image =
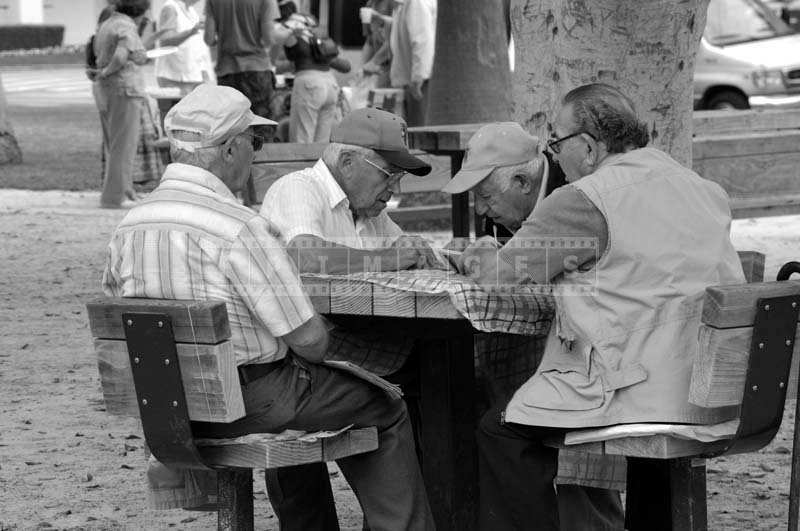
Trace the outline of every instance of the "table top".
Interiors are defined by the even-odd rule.
[[[519,286],[505,292],[487,292],[470,279],[453,272],[437,270],[411,270],[406,271],[361,273],[350,275],[302,275],[304,286],[316,310],[323,314],[333,314],[432,319],[453,321],[467,319],[476,330],[487,332],[499,332],[524,335],[545,335],[549,329],[554,311],[554,302],[551,295],[535,291],[535,286]]]
[[[475,123],[471,124],[460,124],[412,127],[408,129],[408,137],[409,147],[413,149],[418,149],[430,152],[456,152],[465,150],[469,141],[472,136],[485,123]]]

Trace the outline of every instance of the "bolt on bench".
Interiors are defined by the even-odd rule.
[[[693,367],[689,401],[699,406],[713,408],[733,407],[734,413],[729,421],[709,426],[673,424],[629,424],[568,432],[562,439],[550,442],[552,446],[591,453],[626,456],[628,460],[626,511],[626,530],[707,530],[705,459],[759,450],[771,442],[781,425],[787,391],[795,398],[797,389],[797,364],[800,352],[795,342],[800,308],[800,281],[787,279],[792,272],[800,272],[800,264],[793,262],[784,267],[778,275],[779,281],[708,287],[705,293],[697,354]],[[799,436],[795,432],[789,529],[797,529],[798,468],[795,464]],[[763,278],[763,256],[758,253],[740,253],[748,280]]]
[[[252,468],[272,468],[333,460],[378,449],[377,428],[346,429],[332,434],[285,439],[274,434],[253,434],[233,439],[194,439],[190,421],[231,422],[246,415],[240,386],[225,303],[220,301],[187,301],[144,299],[106,298],[88,303],[87,307],[106,407],[111,415],[140,417],[146,442],[153,455],[163,464],[183,468],[217,471],[218,529],[253,530]]]

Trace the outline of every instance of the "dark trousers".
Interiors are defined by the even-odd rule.
[[[477,433],[479,458],[480,491],[479,530],[498,531],[531,529],[556,531],[560,529],[591,530],[611,530],[623,528],[622,509],[618,492],[574,486],[559,486],[557,491],[554,482],[558,467],[558,450],[544,445],[542,440],[565,433],[563,429],[523,425],[501,422],[501,412],[505,406],[499,406],[488,411],[481,419]],[[559,513],[567,517],[560,522]]]
[[[418,100],[413,97],[408,87],[405,88],[404,103],[405,119],[409,127],[420,126],[426,125],[426,118],[429,95],[429,83],[426,79],[421,86],[422,98]]]
[[[322,463],[266,470],[266,484],[269,500],[278,518],[281,531],[339,531],[338,519],[326,464]],[[419,370],[419,352],[414,350],[401,370],[385,378],[402,387],[403,393],[414,435],[418,436],[420,419],[418,382],[417,377]],[[365,516],[364,529],[370,528]],[[418,441],[415,447],[419,448]]]
[[[247,416],[228,424],[193,423],[195,437],[236,437],[250,433],[274,433],[289,429],[309,431],[338,429],[349,424],[359,427],[377,426],[379,449],[349,457],[336,461],[357,497],[369,524],[376,529],[393,530],[433,530],[434,524],[415,451],[411,425],[403,401],[389,399],[381,390],[353,376],[322,365],[313,364],[291,354],[266,375],[242,386]],[[281,516],[288,509],[281,502],[281,497],[290,501],[303,490],[314,489],[317,499],[328,500],[328,507],[334,507],[325,464],[293,467],[271,472],[266,484],[274,488],[268,493],[281,521],[281,529],[339,529],[335,519],[335,508],[316,514],[309,522],[302,521],[302,512],[310,510],[314,506],[296,507],[293,515],[300,519],[285,521]],[[277,478],[280,491],[276,494],[272,478]],[[304,476],[312,478],[308,484],[301,483]]]
[[[272,114],[270,104],[274,89],[274,74],[270,71],[246,71],[219,76],[217,82],[219,85],[231,87],[236,89],[243,93],[251,102],[251,110],[256,114],[265,118],[272,119]]]

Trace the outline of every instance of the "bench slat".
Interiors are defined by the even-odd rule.
[[[86,304],[92,337],[106,339],[125,339],[125,333],[122,324],[122,314],[139,312],[148,313],[165,313],[171,317],[174,336],[177,343],[194,343],[215,344],[231,338],[231,334],[225,302],[219,301],[191,301],[132,298],[103,298]]]
[[[176,343],[177,351],[190,419],[196,421],[219,422],[230,422],[245,416],[245,409],[232,344],[229,340],[215,345]],[[120,416],[139,417],[139,410],[126,341],[122,340],[95,339],[94,344],[107,413]]]
[[[725,440],[707,443],[698,441],[678,438],[667,435],[652,435],[641,437],[631,437],[574,445],[564,445],[563,442],[552,441],[547,444],[550,446],[595,454],[614,455],[620,455],[628,457],[634,457],[664,459],[695,456],[723,448],[727,444]]]
[[[710,287],[706,289],[703,305],[702,323],[718,328],[732,328],[752,326],[754,322],[756,311],[756,302],[759,298],[776,297],[800,294],[800,280],[787,280],[738,285]]]
[[[743,396],[753,331],[752,327],[720,329],[701,324],[698,337],[699,345],[697,355],[693,367],[689,399],[691,403],[704,407],[717,407],[737,405],[741,404]],[[800,347],[796,341],[797,335],[800,331],[800,324],[796,332],[786,399],[796,398],[798,382],[798,364],[800,360]]]
[[[311,463],[332,461],[353,455],[372,451],[378,448],[378,436],[376,427],[351,429],[332,437],[318,439],[314,442],[305,442],[294,439],[278,441],[272,435],[266,434],[262,436],[250,435],[235,439],[222,439],[214,441],[213,445],[208,445],[208,440],[197,440],[198,449],[206,462],[212,465],[249,468],[273,468]]]

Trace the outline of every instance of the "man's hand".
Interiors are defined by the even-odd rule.
[[[135,50],[130,52],[129,59],[134,63],[138,65],[142,65],[147,63],[148,59],[144,50]],[[106,78],[106,75],[101,76]]]
[[[408,269],[414,267],[420,269],[433,268],[438,262],[429,242],[420,236],[404,234],[397,238],[389,249],[397,252],[398,261],[397,265],[398,269]]]
[[[421,100],[423,97],[422,90],[423,80],[413,80],[409,86],[409,92],[412,98],[416,100]]]
[[[489,274],[497,269],[498,254],[499,248],[496,240],[491,236],[483,236],[470,245],[463,251],[462,258],[462,268],[463,274],[474,279],[486,279]]]

